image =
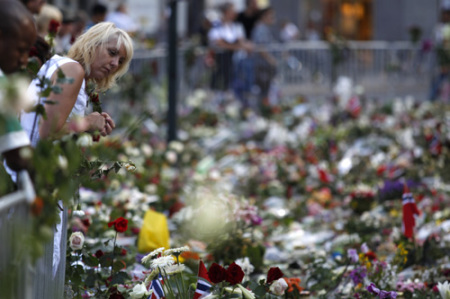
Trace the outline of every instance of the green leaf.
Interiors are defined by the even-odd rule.
[[[72,84],[74,82],[74,78],[68,77],[66,78],[58,78],[56,82],[59,84]]]
[[[86,287],[90,288],[94,288],[97,280],[98,280],[98,275],[94,273],[90,273],[86,278],[84,281]]]
[[[99,265],[99,259],[94,256],[90,255],[83,255],[83,261],[86,265],[91,267],[95,267]]]
[[[38,73],[40,66],[39,68],[39,63],[35,57],[31,57],[27,65],[27,67],[28,71],[35,75]]]
[[[57,102],[50,100],[46,100],[45,99],[44,104],[55,105]]]
[[[36,112],[37,115],[41,115],[45,120],[46,118],[46,113],[44,105],[40,104],[38,104],[38,106],[37,104],[33,110]]]
[[[112,264],[112,255],[110,254],[106,254],[102,256],[101,256],[99,260],[101,266],[104,267],[110,267]]]
[[[261,285],[260,285],[253,290],[254,294],[258,297],[262,297],[266,295],[267,292],[265,287]]]
[[[111,285],[118,284],[124,284],[129,278],[128,274],[124,272],[118,272],[114,274],[111,281]]]
[[[60,86],[56,85],[55,85],[51,87],[51,91],[55,93],[55,94],[59,94],[62,93],[62,88]]]
[[[126,264],[124,262],[120,261],[115,261],[113,266],[113,270],[114,272],[118,272],[126,267]]]
[[[115,162],[113,168],[114,166],[114,168],[115,173],[119,173],[118,172],[122,167],[122,166],[119,162]]]

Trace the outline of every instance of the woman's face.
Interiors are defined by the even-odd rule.
[[[89,78],[94,79],[103,79],[110,76],[114,74],[125,61],[126,59],[126,52],[125,48],[123,44],[118,49],[117,44],[117,38],[113,38],[103,47],[100,47],[97,53],[93,63],[91,65],[91,70]]]

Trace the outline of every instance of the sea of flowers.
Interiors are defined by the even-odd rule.
[[[83,144],[83,154],[99,168],[83,185],[70,217],[66,297],[81,298],[293,298],[450,298],[450,180],[448,163],[450,158],[450,110],[446,103],[421,101],[408,97],[377,101],[365,97],[360,88],[343,93],[335,91],[334,96],[319,102],[308,101],[306,97],[284,98],[275,105],[263,107],[258,113],[241,110],[238,100],[215,105],[207,91],[198,90],[188,97],[179,119],[178,141],[165,142],[165,116],[150,112],[151,117],[128,113],[121,121],[123,129],[111,137]],[[405,236],[403,221],[402,194],[411,192],[417,206],[412,236]]]

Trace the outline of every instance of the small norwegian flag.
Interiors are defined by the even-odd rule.
[[[212,283],[209,278],[207,270],[202,260],[201,259],[199,265],[198,278],[197,285],[195,293],[193,299],[197,299],[202,298],[210,294],[210,290],[212,286]]]
[[[430,149],[431,154],[436,155],[440,155],[442,151],[442,146],[437,134],[432,137],[429,147],[429,151]]]
[[[406,238],[412,238],[414,233],[415,221],[415,215],[420,215],[420,212],[417,207],[413,196],[408,187],[406,183],[404,185],[404,192],[402,196],[402,204],[403,220],[402,227],[403,233]]]
[[[361,111],[361,105],[359,97],[355,96],[353,96],[348,102],[346,107],[347,111],[351,114],[352,117],[358,117]]]
[[[158,299],[165,298],[165,296],[163,288],[163,278],[160,273],[159,275],[158,273],[158,277],[153,280],[150,285],[149,289],[152,290],[153,290],[153,293],[146,299]]]

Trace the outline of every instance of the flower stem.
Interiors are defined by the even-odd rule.
[[[116,231],[113,244],[112,260],[111,271],[111,277],[112,279],[114,269],[114,265],[115,251],[116,243],[117,233],[118,235],[117,231]]]
[[[162,272],[161,268],[158,267],[160,272],[160,273],[164,273],[163,280],[165,281],[164,286],[166,286],[168,290],[172,297],[173,298],[175,299],[176,298],[173,290],[169,280],[167,274],[164,270]]]
[[[187,296],[188,292],[186,291],[188,291],[185,286],[183,275],[183,272],[180,272],[180,275],[182,287],[183,295],[186,294]],[[180,265],[179,258],[179,254],[176,255],[177,263],[179,265]]]

